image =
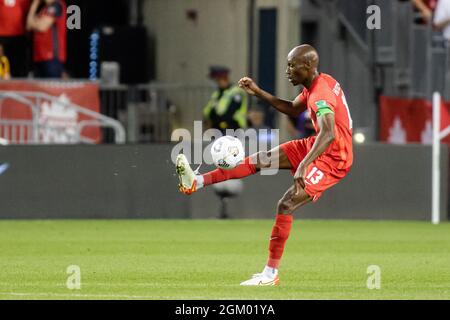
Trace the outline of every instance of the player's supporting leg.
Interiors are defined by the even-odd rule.
[[[273,227],[269,243],[269,255],[267,263],[262,273],[256,274],[250,279],[241,283],[241,285],[247,286],[268,285],[278,285],[279,283],[278,270],[287,239],[288,240],[293,220],[293,213],[296,209],[312,200],[312,199],[303,189],[296,195],[296,190],[295,185],[286,190],[287,191],[279,201],[277,207],[277,213],[275,223]]]
[[[226,180],[243,178],[256,173],[258,171],[263,168],[291,169],[292,166],[282,148],[276,147],[268,151],[262,151],[245,158],[243,162],[235,168],[228,170],[224,170],[219,168],[201,175],[196,175],[190,166],[185,156],[181,154],[177,156],[177,171],[180,181],[179,187],[181,192],[186,194],[190,194],[201,188],[212,184],[221,182]]]

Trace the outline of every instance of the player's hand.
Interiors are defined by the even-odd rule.
[[[256,95],[256,94],[260,89],[252,79],[248,77],[242,77],[238,82],[239,87],[245,90],[248,94],[252,95]]]
[[[426,23],[430,23],[430,21],[432,21],[433,14],[432,11],[427,8],[426,8],[420,13],[422,13],[422,17]]]
[[[294,176],[294,181],[296,189],[295,194],[296,195],[298,195],[302,189],[304,189],[306,185],[305,184],[305,178],[307,167],[301,163],[300,164],[298,167]]]

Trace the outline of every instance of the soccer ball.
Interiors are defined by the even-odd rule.
[[[224,136],[215,140],[211,148],[211,153],[214,164],[219,168],[227,170],[231,169],[235,167],[243,161],[245,154],[243,146],[240,140],[232,136]]]

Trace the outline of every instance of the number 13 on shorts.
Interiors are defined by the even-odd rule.
[[[322,178],[324,177],[324,173],[314,166],[306,177],[306,183],[315,184],[319,183]]]

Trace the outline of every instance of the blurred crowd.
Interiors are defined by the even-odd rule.
[[[420,18],[419,19],[421,23],[432,24],[434,28],[438,31],[442,32],[444,38],[450,41],[450,0],[412,0],[415,9],[419,14]]]
[[[66,24],[67,14],[65,0],[0,0],[0,79],[22,78],[31,76],[38,78],[65,78],[64,66],[67,54],[67,31]]]

